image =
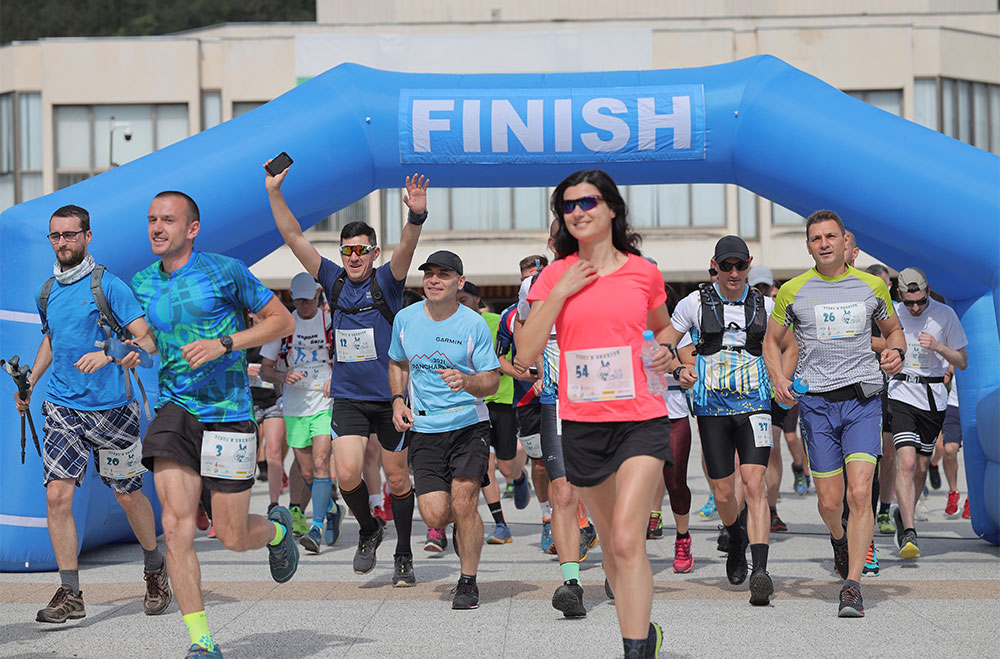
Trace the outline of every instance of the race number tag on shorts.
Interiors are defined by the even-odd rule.
[[[769,414],[760,414],[750,415],[749,420],[753,429],[754,443],[757,448],[773,447],[773,440],[771,430],[771,419]]]
[[[344,362],[352,362],[371,361],[377,359],[373,327],[364,329],[344,330],[336,329],[336,351],[337,361]]]
[[[858,336],[865,330],[865,307],[863,302],[819,305],[815,309],[817,329],[817,338],[822,341],[834,339],[847,338]]]
[[[917,370],[929,370],[937,365],[933,352],[922,347],[918,339],[907,337],[906,341],[907,345],[906,352],[906,357],[903,363],[903,367]]]
[[[137,441],[129,447],[124,449],[100,449],[98,453],[99,466],[98,470],[100,475],[110,479],[121,480],[128,479],[147,471],[141,463],[141,443]]]
[[[567,392],[569,400],[575,402],[588,402],[621,399],[630,399],[635,397],[635,387],[633,373],[632,352],[629,345],[609,348],[570,351],[566,351],[567,383]]]
[[[244,433],[204,431],[202,441],[201,476],[235,480],[248,480],[254,476],[256,465],[256,435],[252,433]]]

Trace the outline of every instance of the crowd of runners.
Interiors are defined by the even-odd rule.
[[[407,220],[389,261],[380,266],[376,231],[364,222],[351,222],[341,231],[339,263],[323,257],[309,240],[281,194],[291,169],[263,175],[275,225],[304,270],[290,279],[291,311],[238,260],[194,249],[201,223],[197,202],[182,191],[163,191],[151,201],[146,221],[154,262],[125,283],[93,260],[89,212],[75,205],[56,209],[49,222],[55,273],[34,295],[44,330],[28,384],[50,375],[44,395],[44,467],[49,529],[62,583],[36,620],[54,624],[85,617],[71,501],[93,451],[101,481],[114,491],[144,551],[145,614],[161,614],[175,598],[191,638],[186,657],[222,657],[206,616],[194,537],[205,529],[233,552],[267,548],[270,574],[279,583],[292,579],[300,560],[338,543],[348,514],[360,528],[352,567],[357,574],[372,573],[390,521],[395,535],[391,566],[383,551],[385,582],[405,588],[421,581],[412,541],[415,506],[426,527],[424,552],[457,551],[461,565],[450,606],[463,610],[479,607],[478,569],[485,531],[479,511],[480,492],[492,518],[487,544],[512,543],[503,502],[524,510],[535,497],[540,510],[540,551],[558,556],[561,583],[551,602],[567,619],[587,616],[579,565],[600,541],[607,596],[615,601],[625,658],[656,657],[666,629],[651,620],[653,580],[645,542],[664,536],[664,495],[675,524],[673,572],[685,574],[693,568],[688,470],[694,416],[710,498],[695,515],[720,519],[718,549],[726,555],[725,578],[733,585],[747,583],[750,605],[767,606],[776,592],[768,560],[770,534],[788,531],[777,510],[784,442],[790,452],[794,494],[815,490],[819,516],[829,530],[833,568],[842,581],[837,616],[863,617],[862,576],[880,573],[873,533],[891,535],[901,559],[920,557],[917,521],[926,520],[925,481],[940,489],[942,464],[948,488],[946,516],[968,516],[968,499],[961,512],[956,460],[961,443],[954,372],[967,368],[966,338],[954,310],[931,296],[931,283],[916,266],[900,271],[893,296],[886,267],[854,268],[858,247],[836,212],[820,209],[806,219],[804,237],[813,268],[779,285],[738,236],[724,236],[706,256],[708,279],[682,299],[643,252],[619,189],[607,173],[591,169],[570,174],[551,193],[549,243],[515,264],[521,280],[517,301],[498,313],[488,312],[458,253],[437,250],[416,267],[424,276],[421,295],[404,288],[428,210],[426,177],[406,177]],[[140,439],[141,406],[130,383],[144,352],[159,355],[159,396],[151,423]],[[148,469],[162,507],[164,552],[158,548],[153,508],[140,489]],[[255,480],[266,480],[270,503],[264,515],[250,513],[250,492]],[[128,346],[114,357],[94,343],[110,339]],[[15,403],[22,412],[31,404],[31,391]]]

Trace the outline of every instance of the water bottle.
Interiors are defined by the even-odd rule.
[[[95,341],[95,347],[102,349],[106,354],[115,359],[120,360],[132,352],[137,352],[140,356],[140,367],[147,368],[153,365],[153,359],[145,350],[138,346],[123,343],[116,338],[110,338],[103,341]]]
[[[641,354],[641,358],[644,365],[648,389],[649,393],[655,396],[662,396],[668,392],[668,385],[664,375],[653,371],[649,368],[649,364],[661,350],[661,346],[657,343],[651,330],[647,330],[643,332],[643,344]]]
[[[809,387],[808,382],[805,378],[795,378],[789,390],[794,399],[798,399],[807,392]],[[779,401],[778,404],[782,409],[791,409],[791,406],[787,406]]]

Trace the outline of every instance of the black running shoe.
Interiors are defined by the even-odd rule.
[[[765,606],[769,604],[773,598],[774,594],[774,589],[772,580],[766,570],[757,567],[751,575],[749,583],[751,596],[749,602],[755,606]]]
[[[280,523],[285,529],[285,534],[277,546],[268,545],[270,574],[275,582],[282,583],[287,582],[294,574],[297,568],[299,559],[299,553],[292,534],[292,517],[290,511],[281,505],[269,511],[268,519]]]
[[[935,490],[939,490],[942,485],[941,475],[938,466],[933,465],[929,465],[928,472],[931,487]]]
[[[452,609],[463,610],[477,609],[479,604],[479,596],[478,585],[471,583],[464,583],[460,581],[453,590],[454,596],[452,605]]]
[[[730,546],[730,538],[728,530],[724,525],[718,525],[719,533],[717,543],[717,551],[728,554]]]
[[[851,585],[846,585],[841,589],[838,617],[853,618],[864,617],[864,610],[863,599],[859,588]]]
[[[394,555],[394,569],[392,583],[394,587],[407,587],[417,585],[412,563],[412,557],[407,555]]]
[[[369,536],[360,536],[358,546],[353,561],[353,568],[356,574],[368,574],[375,566],[377,561],[376,554],[376,550],[383,540],[385,523],[379,518],[375,518],[378,524],[378,528],[376,532]]]
[[[646,648],[646,659],[656,659],[659,655],[663,641],[663,634],[662,629],[658,623],[650,622]]]
[[[565,617],[570,618],[585,617],[587,612],[583,602],[583,590],[576,579],[570,579],[557,588],[552,598],[552,606],[556,609],[563,612]]]
[[[729,582],[734,585],[738,585],[744,582],[747,578],[748,568],[746,557],[746,552],[748,545],[748,540],[736,541],[730,537],[729,546],[729,551],[727,552],[726,571]]]
[[[609,580],[605,577],[604,585],[605,593],[608,598],[613,601],[615,598],[614,593],[611,587]]]
[[[847,579],[849,568],[849,550],[845,535],[845,542],[838,546],[831,537],[831,544],[833,548],[835,565],[836,571],[842,579]]]

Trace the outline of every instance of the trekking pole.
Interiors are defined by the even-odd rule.
[[[17,387],[20,399],[26,402],[30,388],[27,377],[31,372],[31,367],[19,364],[19,355],[14,355],[7,361],[0,359],[0,367],[14,379]],[[21,463],[25,464],[26,435],[25,418],[30,426],[32,437],[37,452],[40,458],[42,454],[30,409],[26,409],[21,416]]]

